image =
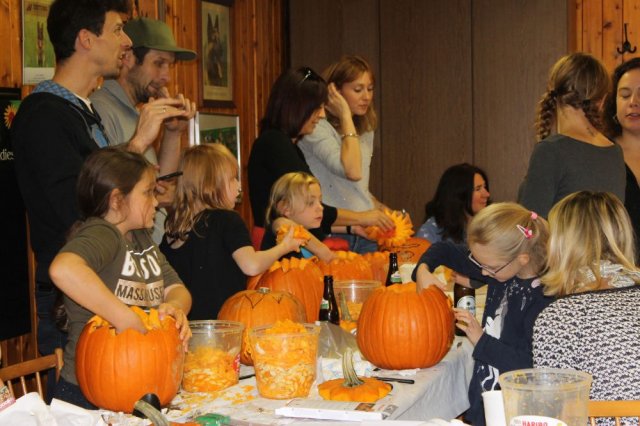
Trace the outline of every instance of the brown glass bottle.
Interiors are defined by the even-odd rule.
[[[455,282],[454,287],[454,307],[469,310],[475,318],[476,308],[475,289],[471,288],[465,287]],[[453,326],[455,327],[455,334],[458,336],[465,336],[466,334],[461,330],[457,327]]]
[[[399,270],[397,257],[397,253],[393,252],[389,252],[389,265],[388,272],[385,284],[387,287],[394,284],[398,284],[402,283],[402,279]]]
[[[327,274],[324,278],[324,290],[319,312],[319,321],[327,321],[339,326],[340,324],[340,317],[337,303],[333,287],[333,276]]]

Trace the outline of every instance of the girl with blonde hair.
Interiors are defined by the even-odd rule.
[[[559,297],[541,312],[535,322],[533,337],[533,358],[535,367],[574,369],[591,373],[593,380],[589,393],[592,400],[640,400],[640,365],[638,361],[637,345],[640,340],[640,271],[634,262],[634,236],[628,215],[621,201],[611,193],[583,191],[567,196],[552,209],[549,218],[551,233],[549,245],[548,272],[541,278],[545,284],[545,293]],[[638,425],[638,419],[622,419],[621,425]],[[605,419],[600,424],[613,424],[613,420]]]
[[[470,222],[467,232],[468,249],[464,245],[446,241],[435,243],[422,256],[414,273],[414,280],[422,286],[440,283],[430,272],[440,265],[444,265],[473,279],[488,283],[486,303],[481,327],[474,314],[466,310],[455,308],[456,326],[465,332],[474,349],[472,355],[475,361],[469,389],[470,408],[465,415],[467,421],[474,425],[485,425],[485,420],[481,394],[485,391],[498,389],[498,376],[503,372],[532,367],[531,345],[534,320],[549,302],[544,296],[539,277],[545,268],[546,248],[549,233],[546,221],[534,213],[515,203],[497,203],[486,207],[477,213]]]
[[[292,172],[284,175],[275,182],[271,190],[265,219],[266,229],[261,248],[266,249],[275,246],[277,230],[284,226],[288,226],[292,228],[299,225],[311,231],[309,240],[299,254],[292,252],[287,255],[296,257],[316,255],[322,260],[327,262],[333,259],[335,255],[321,240],[325,237],[322,233],[319,226],[323,217],[322,193],[319,182],[314,176],[301,172]]]
[[[189,320],[214,319],[226,298],[246,288],[246,277],[262,273],[276,260],[286,253],[297,249],[303,240],[293,238],[292,232],[288,233],[281,243],[266,251],[254,251],[248,230],[239,214],[233,210],[240,191],[237,160],[224,145],[216,143],[195,146],[186,150],[183,156],[181,168],[183,175],[178,179],[175,198],[166,222],[166,232],[160,248],[193,295],[193,306],[189,315]]]
[[[611,84],[609,76],[603,65],[591,55],[579,52],[564,56],[552,67],[545,92],[539,102],[536,122],[538,142],[531,156],[527,173],[519,191],[518,202],[546,218],[552,206],[568,194],[582,190],[604,191],[611,192],[623,200],[625,195],[625,167],[622,150],[604,135],[600,114]]]

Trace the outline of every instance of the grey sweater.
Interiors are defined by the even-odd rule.
[[[543,140],[537,144],[531,156],[528,171],[519,189],[518,202],[527,208],[547,218],[550,208],[567,195],[581,190],[602,191],[610,192],[616,195],[624,202],[626,181],[625,174],[625,165],[622,150],[618,145],[603,147],[593,145],[562,135],[553,135]]]

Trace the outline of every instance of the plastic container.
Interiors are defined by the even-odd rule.
[[[231,321],[207,320],[205,321],[191,321],[189,324],[192,332],[192,336],[189,342],[189,349],[185,359],[182,387],[185,391],[194,392],[215,392],[229,387],[238,383],[240,363],[240,351],[244,326],[241,322]]]
[[[343,293],[349,313],[353,321],[357,321],[363,304],[373,291],[377,288],[381,286],[381,282],[374,280],[343,280],[334,282],[334,291],[340,312],[341,320],[344,320],[344,314],[342,308],[342,304],[340,300],[343,296],[340,295]]]
[[[305,332],[274,333],[271,325],[256,327],[251,330],[250,337],[258,392],[263,398],[278,399],[287,399],[307,396],[315,379],[317,362],[318,339],[320,328],[313,324],[303,324]]]
[[[535,424],[547,424],[557,426],[585,426],[588,420],[587,409],[592,378],[588,373],[567,369],[538,368],[518,370],[505,373],[499,376],[499,382],[502,389],[505,411],[506,424],[510,426],[517,426]]]

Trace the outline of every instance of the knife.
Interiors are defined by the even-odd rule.
[[[391,382],[395,382],[407,384],[414,384],[416,380],[411,379],[407,379],[388,377],[376,376],[372,376],[372,377],[382,381]]]

